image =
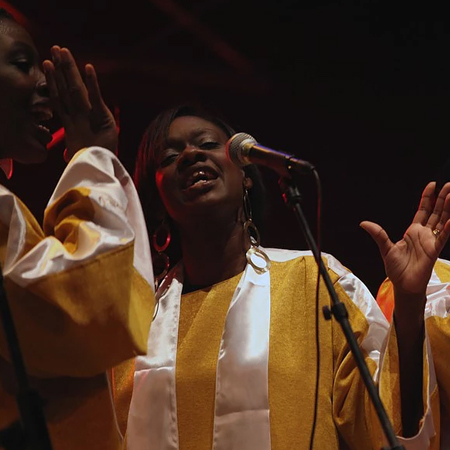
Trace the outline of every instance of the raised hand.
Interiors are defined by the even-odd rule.
[[[117,152],[118,138],[118,133],[113,114],[103,101],[94,67],[90,64],[85,64],[85,83],[69,49],[57,46],[51,48],[52,60],[44,60],[43,65],[51,98],[56,112],[59,116],[65,131],[66,150],[65,157],[67,161],[81,148],[95,145],[107,148],[114,152]]]
[[[444,185],[436,199],[434,192],[436,182],[430,182],[423,191],[419,207],[411,224],[406,231],[402,239],[397,242],[393,243],[384,229],[379,225],[372,222],[365,221],[360,224],[372,237],[377,244],[384,262],[386,274],[393,284],[396,294],[396,309],[402,297],[409,296],[422,297],[423,304],[418,307],[424,307],[426,288],[434,265],[450,235],[450,182]]]
[[[436,198],[435,190],[436,182],[430,182],[424,189],[418,209],[411,224],[406,231],[402,239],[395,243],[390,240],[388,235],[382,227],[372,222],[362,222],[360,226],[369,233],[377,244],[384,262],[386,274],[393,286],[394,296],[394,320],[397,339],[401,393],[401,411],[403,435],[409,438],[417,433],[423,412],[423,343],[425,335],[425,324],[424,311],[427,300],[426,291],[434,265],[450,235],[450,183],[445,184]]]

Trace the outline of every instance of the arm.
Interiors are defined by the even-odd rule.
[[[90,376],[146,350],[146,340],[153,310],[153,277],[148,239],[144,219],[132,179],[112,152],[104,149],[116,150],[118,136],[114,118],[102,99],[94,69],[90,64],[86,65],[86,85],[69,50],[54,46],[52,50],[53,61],[44,61],[44,68],[53,104],[64,125],[69,164],[64,172],[46,209],[43,231],[25,206],[9,191],[1,189],[0,230],[4,239],[1,253],[6,287],[27,369],[33,376]],[[0,340],[0,355],[8,357],[5,342]],[[95,147],[79,150],[95,144],[104,148]]]
[[[427,287],[427,303],[425,309],[425,320],[426,330],[433,358],[436,375],[436,380],[439,387],[439,400],[441,404],[441,427],[436,417],[435,422],[435,427],[440,428],[441,440],[443,448],[450,445],[450,434],[445,424],[449,422],[450,406],[450,373],[447,356],[450,352],[450,323],[449,319],[450,303],[450,262],[443,259],[438,259],[434,267],[433,272]],[[377,293],[377,302],[382,305],[385,311],[391,310],[394,302],[394,297],[393,286],[389,279],[385,279]]]
[[[450,190],[450,183],[444,186],[436,200],[434,193],[435,182],[428,184],[423,192],[419,208],[411,224],[400,241],[393,243],[389,238],[385,230],[378,225],[371,222],[362,222],[360,226],[369,233],[377,244],[383,259],[387,276],[392,283],[395,301],[394,313],[393,317],[397,339],[400,376],[403,435],[408,438],[418,432],[420,419],[423,415],[423,373],[424,315],[426,300],[426,289],[435,263],[449,236],[450,230],[450,198],[446,197]],[[437,236],[433,231],[437,229],[441,231]]]
[[[346,306],[351,326],[365,357],[366,364],[379,387],[380,397],[401,444],[407,449],[424,449],[433,448],[438,439],[439,413],[439,406],[433,366],[427,340],[423,350],[424,367],[418,370],[423,370],[424,390],[424,413],[417,433],[407,439],[403,439],[401,415],[398,352],[395,327],[389,325],[368,289],[359,279],[328,257],[328,265],[339,278],[334,283],[337,293]],[[368,448],[379,449],[387,444],[385,436],[355,360],[352,356],[347,342],[338,323],[332,320],[334,362],[335,372],[333,387],[333,417],[341,435],[350,448]]]
[[[153,310],[153,276],[146,227],[132,180],[116,157],[109,151],[95,147],[78,152],[65,170],[45,213],[44,234],[26,207],[10,193],[2,192],[2,204],[9,203],[10,207],[3,210],[2,223],[9,233],[4,262],[5,284],[27,369],[34,376],[90,376],[146,350],[147,335]],[[1,356],[8,357],[3,339],[0,345]]]

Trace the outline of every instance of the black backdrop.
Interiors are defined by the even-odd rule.
[[[185,74],[174,72],[170,79],[136,71],[121,77],[100,69],[99,74],[105,98],[110,106],[117,108],[120,114],[121,138],[119,156],[131,172],[139,139],[150,119],[162,108],[186,100],[201,101],[220,110],[237,130],[250,133],[260,142],[270,147],[294,154],[315,164],[322,182],[322,250],[333,254],[365,281],[374,294],[384,277],[384,271],[377,247],[359,225],[362,220],[373,220],[384,226],[393,240],[400,239],[415,213],[423,186],[434,178],[449,157],[448,119],[449,87],[448,45],[450,41],[444,11],[439,2],[431,5],[391,2],[317,2],[313,5],[285,0],[279,2],[225,2],[218,14],[211,13],[211,25],[250,58],[259,72],[271,83],[268,89],[252,89],[252,82],[234,86],[201,80],[186,82]],[[16,6],[49,30],[40,37],[41,51],[46,57],[49,40],[75,48],[76,55],[100,41],[113,60],[120,48],[112,41],[108,48],[108,37],[90,33],[90,27],[80,27],[80,12],[66,10],[63,23],[57,22],[61,11],[49,6],[31,6],[19,1]],[[46,201],[64,167],[61,144],[50,151],[48,164],[40,166],[24,166],[17,164],[10,186],[40,218]],[[293,215],[283,204],[275,173],[263,169],[269,196],[270,220],[262,244],[303,249],[305,243]],[[304,211],[315,233],[317,192],[313,181],[304,177],[301,184]],[[234,27],[219,24],[237,12],[241,12]],[[187,71],[196,65],[195,56],[184,57]],[[186,38],[185,49],[199,44]],[[98,8],[109,8],[106,2],[94,2]],[[138,62],[155,56],[140,54]],[[181,2],[188,10],[196,2]],[[122,24],[129,34],[131,23]],[[223,69],[223,79],[227,79],[229,71]],[[52,125],[55,130],[59,127],[56,118]]]

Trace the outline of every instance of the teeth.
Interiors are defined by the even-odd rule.
[[[203,170],[199,170],[197,171],[196,171],[191,175],[187,181],[187,187],[190,187],[200,182],[205,182],[212,178],[212,177]]]
[[[45,130],[45,131],[50,133],[50,130],[46,127],[40,124],[38,124],[38,128]]]
[[[206,177],[206,173],[203,171],[198,171],[194,173],[193,176],[194,179],[200,177]]]

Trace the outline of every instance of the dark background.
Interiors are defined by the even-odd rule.
[[[50,2],[23,0],[10,0],[10,4],[31,29],[43,57],[48,57],[51,44],[69,46],[81,65],[89,61],[96,66],[105,99],[120,121],[121,137],[119,156],[131,172],[139,140],[147,124],[160,109],[187,100],[199,101],[220,111],[237,130],[250,133],[262,144],[297,156],[315,164],[321,180],[322,196],[322,250],[333,254],[365,281],[374,294],[385,275],[376,244],[358,225],[363,220],[373,220],[383,225],[394,241],[400,239],[413,217],[424,185],[436,177],[449,156],[448,113],[450,67],[448,62],[449,26],[444,2],[329,1],[302,2],[290,0],[266,1],[206,0],[130,0],[123,2],[88,0]],[[40,218],[45,204],[65,164],[62,159],[64,144],[60,143],[50,150],[48,164],[40,166],[17,166],[10,186]],[[264,245],[304,249],[306,245],[294,216],[283,203],[276,173],[263,168],[269,199],[270,222],[263,239]],[[310,176],[300,179],[303,209],[314,234],[316,230],[317,188]],[[52,132],[60,127],[55,117]]]

